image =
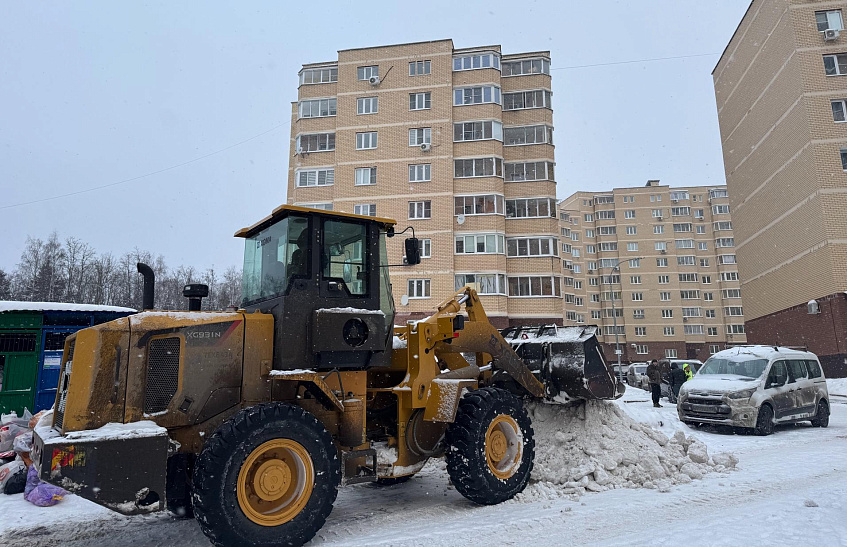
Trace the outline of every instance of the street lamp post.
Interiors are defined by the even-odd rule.
[[[616,374],[620,377],[621,365],[621,356],[622,352],[620,348],[618,331],[617,326],[615,302],[616,299],[614,293],[614,283],[611,283],[612,288],[611,295],[613,318],[613,326],[615,337],[615,351],[617,359],[617,365]],[[618,260],[611,270],[613,276],[615,271],[618,271],[620,276],[620,266],[624,261],[640,260],[644,257],[631,258],[633,259],[627,258]],[[619,283],[622,293],[622,283],[619,278]]]

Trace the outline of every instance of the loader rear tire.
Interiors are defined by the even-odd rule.
[[[457,491],[473,502],[486,505],[497,504],[512,498],[526,487],[533,467],[534,453],[534,434],[529,417],[520,399],[506,390],[492,387],[485,387],[466,394],[460,402],[455,421],[447,428],[446,437],[448,447],[446,454],[447,471]]]
[[[309,541],[323,525],[335,501],[341,473],[338,454],[331,437],[324,427],[313,415],[299,407],[281,403],[264,403],[240,411],[221,425],[206,443],[195,464],[193,483],[194,513],[203,532],[215,545],[288,546],[299,546]]]

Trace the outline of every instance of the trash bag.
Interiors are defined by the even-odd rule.
[[[14,438],[13,444],[13,448],[15,452],[20,454],[25,453],[31,452],[33,440],[33,436],[32,431],[28,431],[21,434]]]
[[[20,472],[26,477],[26,466],[22,460],[15,460],[0,467],[0,491],[5,491],[6,486],[10,479],[16,474]]]
[[[2,490],[5,495],[19,494],[24,492],[27,476],[26,466],[24,466],[8,478]]]
[[[42,410],[32,416],[28,422],[28,429],[34,429],[38,423],[41,418],[48,412],[52,413],[52,410]]]
[[[20,425],[14,422],[11,422],[0,428],[0,452],[4,452],[13,449],[13,445],[15,437],[28,431],[26,424]]]
[[[24,498],[31,503],[37,506],[43,507],[55,505],[65,497],[68,493],[62,488],[47,483],[41,482],[38,477],[38,473],[34,466],[31,466],[27,475],[24,491]]]
[[[28,494],[25,494],[25,499],[37,506],[42,507],[53,506],[60,502],[68,493],[61,488],[47,483],[41,483]]]

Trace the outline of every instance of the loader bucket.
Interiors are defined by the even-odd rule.
[[[616,399],[623,394],[625,387],[607,363],[596,335],[597,327],[563,327],[550,325],[546,326],[533,326],[511,327],[501,331],[504,337],[540,381],[545,385],[547,402],[567,403],[579,400]]]

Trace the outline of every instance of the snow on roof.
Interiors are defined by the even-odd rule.
[[[27,311],[59,311],[82,312],[102,312],[135,313],[135,309],[125,307],[102,305],[55,302],[38,302],[16,301],[0,301],[0,313],[6,312]]]
[[[785,357],[800,357],[809,358],[816,357],[813,353],[791,349],[786,347],[762,345],[746,345],[744,346],[737,346],[717,352],[712,357],[734,360],[743,359],[748,356],[758,357],[764,359],[772,359],[780,356]]]

